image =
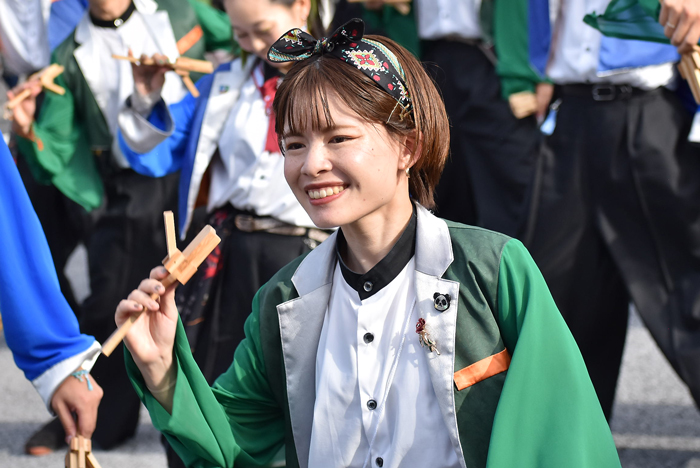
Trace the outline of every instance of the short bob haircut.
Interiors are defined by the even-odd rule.
[[[433,82],[413,55],[395,42],[385,37],[368,35],[367,38],[380,42],[395,54],[405,73],[405,83],[412,101],[413,111],[406,112],[389,93],[382,89],[370,78],[354,67],[333,56],[325,55],[315,55],[294,65],[281,83],[272,105],[276,116],[276,127],[281,149],[285,124],[291,133],[303,133],[307,122],[311,121],[314,131],[333,125],[328,105],[327,92],[332,91],[351,109],[362,118],[372,123],[384,125],[389,134],[401,137],[414,137],[416,142],[412,159],[413,166],[410,171],[409,192],[414,199],[427,208],[435,208],[434,193],[449,152],[449,125],[443,101]]]

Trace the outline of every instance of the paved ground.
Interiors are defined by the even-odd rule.
[[[700,468],[700,414],[695,408],[687,391],[658,350],[635,314],[631,319],[612,427],[624,468]],[[25,468],[63,467],[63,453],[37,458],[24,455],[22,449],[24,442],[34,430],[48,418],[48,414],[37,394],[15,366],[3,338],[0,336],[0,436],[0,467]],[[164,468],[166,464],[158,439],[158,435],[144,413],[137,437],[119,448],[110,452],[94,452],[104,468]],[[84,256],[77,254],[69,268],[78,297],[87,295]],[[0,130],[7,132],[9,124],[0,118]],[[0,105],[4,104],[4,91],[0,83]]]

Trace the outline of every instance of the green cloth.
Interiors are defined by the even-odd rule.
[[[485,4],[493,5],[493,37],[497,60],[496,71],[500,78],[502,98],[507,99],[512,94],[525,91],[535,93],[537,83],[548,82],[547,77],[541,75],[530,63],[529,36],[528,1],[518,0],[485,0]]]
[[[479,340],[475,327],[459,328],[460,316],[481,325],[497,320],[503,341],[513,355],[509,371],[472,385],[469,390],[476,395],[480,388],[494,388],[492,379],[500,377],[504,382],[493,418],[487,462],[469,464],[469,468],[561,468],[594,468],[621,467],[614,443],[576,344],[559,313],[539,271],[521,243],[487,231],[463,227],[459,228],[449,223],[456,258],[466,251],[472,260],[453,263],[445,275],[446,279],[461,278],[466,289],[477,292],[464,297],[460,289],[457,347],[471,347],[469,333]],[[196,467],[251,467],[267,463],[284,443],[294,444],[288,421],[288,408],[280,407],[270,382],[284,382],[284,376],[267,375],[266,362],[280,362],[265,353],[271,349],[261,331],[274,329],[261,322],[261,316],[276,317],[274,305],[296,297],[290,278],[300,263],[300,258],[280,271],[254,298],[252,314],[245,323],[246,337],[235,352],[233,364],[210,389],[192,357],[182,324],[178,324],[174,354],[177,374],[172,415],[164,410],[148,391],[139,371],[127,351],[127,370],[139,396],[148,408],[155,427],[162,431],[186,464]],[[473,417],[469,428],[460,427],[460,439],[468,464],[472,457],[467,452],[483,448],[471,446],[461,434],[480,430],[490,422]],[[479,402],[457,408],[457,420],[462,424],[461,413],[472,411]],[[298,466],[297,459],[287,459],[288,467]],[[495,261],[491,261],[491,252],[497,252]],[[496,302],[496,311],[487,305]]]
[[[657,0],[612,0],[602,15],[594,13],[584,16],[584,22],[600,31],[607,36],[625,39],[643,40],[669,44],[669,40],[664,34],[664,28],[658,21],[661,6]]]
[[[420,58],[421,49],[414,12],[413,4],[410,4],[410,12],[406,15],[401,14],[397,9],[390,5],[385,5],[379,10],[369,10],[363,6],[363,19],[366,24],[366,30],[372,32],[376,31],[380,34],[392,39],[411,52],[415,57]]]
[[[224,50],[229,52],[236,56],[240,54],[240,49],[233,37],[231,25],[228,15],[224,12],[213,7],[201,0],[188,0],[198,18],[199,23],[207,27],[202,29],[204,33],[205,47],[207,51]]]

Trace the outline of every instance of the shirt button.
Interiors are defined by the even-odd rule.
[[[367,403],[367,405],[368,409],[373,410],[375,410],[377,406],[377,402],[373,399],[370,399]]]
[[[381,457],[377,457],[375,461],[377,466],[379,467],[383,467],[383,459]]]
[[[368,332],[363,337],[364,342],[367,344],[371,343],[374,339],[374,335],[373,334]]]
[[[371,291],[373,287],[373,283],[369,281],[368,281],[364,283],[363,288],[366,292],[370,292]]]

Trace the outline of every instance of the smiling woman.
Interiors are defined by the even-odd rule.
[[[438,219],[423,206],[433,206],[432,194],[447,154],[447,121],[441,99],[416,59],[385,37],[363,37],[363,23],[355,19],[320,41],[297,28],[286,33],[271,47],[268,57],[271,62],[297,61],[280,86],[274,104],[283,153],[285,177],[296,197],[316,225],[341,227],[312,252],[286,265],[258,292],[231,367],[209,389],[194,361],[170,291],[162,291],[163,269],[158,269],[117,309],[116,320],[123,323],[134,310],[148,309],[141,326],[134,326],[125,341],[133,358],[127,369],[155,424],[187,462],[194,466],[261,466],[284,444],[287,467],[500,468],[620,467],[615,446],[576,344],[567,329],[536,266],[521,243],[503,235]],[[160,294],[160,305],[147,295]]]

